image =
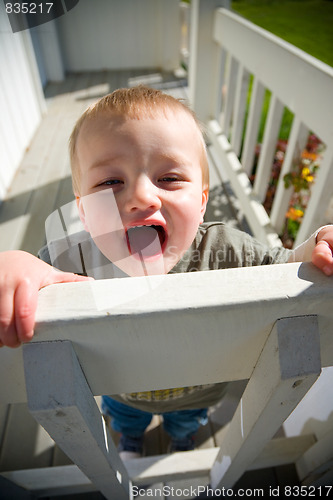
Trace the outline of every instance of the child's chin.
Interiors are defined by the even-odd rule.
[[[134,254],[120,262],[118,262],[115,264],[127,274],[132,277],[147,276],[166,274],[165,265],[163,255],[157,255],[146,257],[138,254]]]

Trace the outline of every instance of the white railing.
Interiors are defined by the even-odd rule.
[[[131,484],[151,484],[155,482],[210,475],[210,483],[214,488],[232,487],[246,469],[295,462],[302,481],[310,477],[322,480],[330,450],[328,440],[316,441],[310,436],[301,436],[289,446],[287,440],[277,444],[270,440],[319,376],[322,367],[333,366],[332,313],[333,282],[310,264],[294,264],[151,277],[147,286],[146,278],[134,278],[54,285],[39,291],[36,334],[32,342],[16,350],[6,348],[0,349],[0,380],[7,380],[0,388],[1,402],[21,403],[27,401],[31,413],[83,473],[79,473],[76,467],[62,467],[53,472],[48,470],[8,472],[1,474],[4,478],[36,492],[43,490],[46,497],[71,488],[96,488],[107,498],[131,498]],[[250,379],[233,418],[225,429],[221,449],[199,450],[188,455],[155,456],[123,464],[104,425],[93,396],[237,380]],[[55,486],[54,472],[62,474],[65,479]]]
[[[310,131],[318,136],[326,147],[311,192],[311,196],[295,244],[302,242],[319,226],[332,221],[326,213],[333,193],[333,69],[286,42],[226,9],[215,9],[216,0],[193,1],[192,29],[197,35],[191,46],[190,91],[192,104],[201,119],[207,124],[209,140],[212,144],[222,169],[226,170],[235,193],[239,200],[255,237],[268,244],[279,244],[278,236],[282,231],[293,188],[286,189],[282,180],[300,158]],[[278,138],[283,112],[287,107],[294,115],[286,152],[273,205],[269,217],[261,204],[265,198]],[[266,88],[272,93],[253,187],[249,179],[253,166],[264,95]],[[251,102],[247,102],[250,76],[252,80]]]

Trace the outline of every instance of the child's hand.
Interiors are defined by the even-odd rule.
[[[83,281],[91,278],[84,277],[69,273],[59,271],[30,254],[22,251],[9,251],[0,253],[0,346],[17,347],[23,342],[27,342],[33,337],[38,295],[38,291],[42,288],[51,284],[78,281]]]
[[[316,245],[313,251],[312,256],[312,263],[321,270],[328,276],[333,275],[333,225],[327,226],[320,230],[317,236]]]

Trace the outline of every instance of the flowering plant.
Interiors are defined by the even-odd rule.
[[[286,216],[285,229],[280,237],[285,247],[290,248],[292,247],[303,218],[305,210],[309,200],[311,187],[315,180],[315,175],[320,165],[321,157],[321,152],[324,146],[318,137],[311,133],[308,139],[306,146],[300,156],[300,160],[294,166],[293,170],[284,176],[283,181],[286,188],[293,187],[293,193]],[[268,214],[270,214],[286,151],[288,144],[286,139],[279,139],[274,157],[272,168],[265,199],[263,204]],[[255,159],[255,167],[260,153],[261,145],[257,143]],[[254,183],[255,171],[250,178],[251,182]]]
[[[289,208],[286,214],[286,224],[284,238],[286,240],[287,246],[291,246],[296,237],[299,228],[310,197],[311,186],[315,180],[315,175],[320,165],[322,144],[320,140],[312,133],[309,137],[306,147],[303,151],[299,162],[295,165],[293,170],[284,176],[283,180],[286,188],[293,186],[294,191],[290,203]]]

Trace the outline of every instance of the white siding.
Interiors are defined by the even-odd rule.
[[[44,102],[38,73],[34,57],[30,36],[28,31],[13,34],[5,10],[0,9],[0,105],[1,109],[0,126],[0,202],[4,197],[25,151],[38,125],[40,120]]]
[[[171,70],[177,68],[179,64],[180,26],[180,13],[179,0],[93,0],[80,0],[79,4],[72,10],[57,20],[60,42],[64,56],[64,63],[66,71],[79,71],[107,69],[147,68],[159,67]]]

